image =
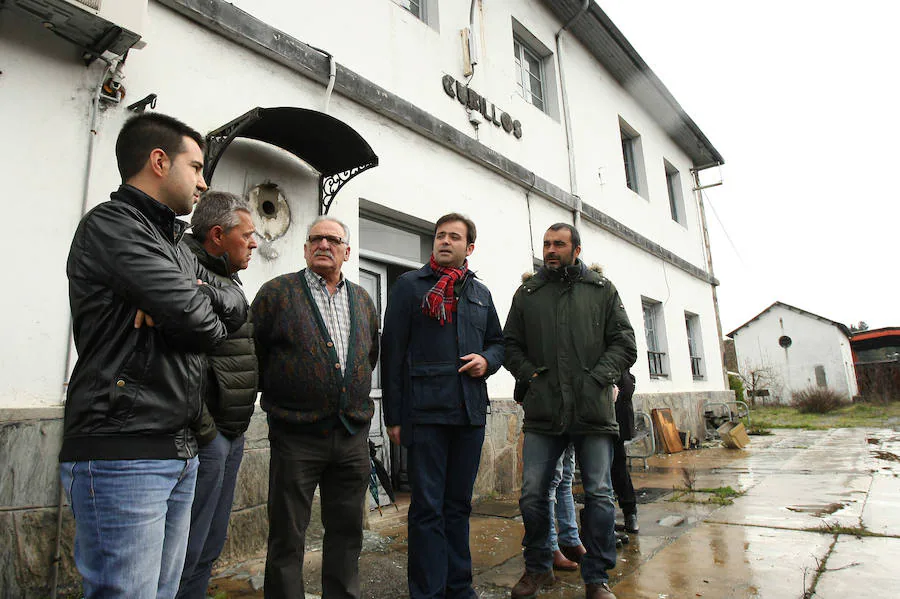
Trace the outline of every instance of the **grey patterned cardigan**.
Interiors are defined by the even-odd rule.
[[[272,416],[286,422],[313,425],[338,418],[352,432],[370,421],[375,411],[370,395],[372,372],[378,357],[379,318],[372,300],[362,287],[346,280],[350,308],[351,330],[345,371],[342,377],[337,353],[306,282],[304,271],[276,277],[262,286],[252,303],[251,312],[260,371],[261,407]]]

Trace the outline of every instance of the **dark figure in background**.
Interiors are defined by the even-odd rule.
[[[626,370],[616,384],[619,390],[615,405],[616,417],[619,427],[619,437],[614,447],[614,453],[611,471],[613,488],[624,517],[624,525],[616,525],[616,531],[624,531],[635,534],[639,533],[636,496],[628,468],[625,447],[625,442],[632,439],[634,434],[635,419],[632,398],[635,388],[635,376]]]

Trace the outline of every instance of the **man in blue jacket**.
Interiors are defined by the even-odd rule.
[[[408,580],[411,599],[433,598],[474,599],[469,538],[469,521],[473,488],[480,461],[488,401],[486,378],[498,370],[504,359],[504,344],[501,326],[490,293],[468,268],[467,257],[473,253],[476,234],[475,224],[462,214],[450,213],[437,220],[432,257],[427,265],[401,276],[392,289],[386,311],[382,341],[383,413],[391,442],[407,446],[409,477],[412,493],[409,520]]]

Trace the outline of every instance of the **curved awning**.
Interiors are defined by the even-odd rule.
[[[239,137],[257,140],[279,147],[301,159],[320,173],[320,213],[326,214],[339,189],[358,173],[378,165],[378,158],[363,137],[347,124],[327,114],[312,110],[293,107],[263,108],[258,107],[209,133],[206,137],[204,176],[209,185],[212,180],[217,164],[223,153],[234,139]]]

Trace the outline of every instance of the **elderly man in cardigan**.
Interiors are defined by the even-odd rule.
[[[350,230],[335,218],[324,216],[312,221],[303,250],[308,268],[270,280],[259,290],[251,309],[260,368],[261,407],[268,413],[270,450],[269,531],[264,593],[266,598],[304,598],[303,569],[305,534],[309,522],[314,490],[319,486],[324,534],[322,572],[322,599],[360,598],[358,560],[362,543],[364,496],[370,471],[367,438],[374,407],[370,395],[372,370],[378,358],[378,315],[371,299],[361,287],[346,280],[341,273],[342,264],[350,257]]]

